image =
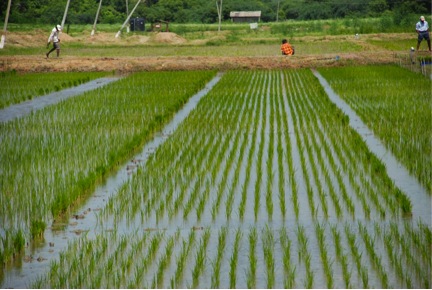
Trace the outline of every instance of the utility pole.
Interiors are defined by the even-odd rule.
[[[0,40],[0,49],[3,49],[4,47],[6,35],[8,21],[10,10],[11,4],[11,0],[9,0],[8,3],[8,4],[5,17],[5,21],[4,26],[3,33]]]
[[[115,37],[118,38],[120,36],[121,32],[121,31],[127,23],[128,23],[131,16],[134,12],[135,10],[138,6],[141,1],[142,0],[138,0],[136,4],[129,15],[128,16],[126,20],[123,24],[120,29],[117,33]]]
[[[128,0],[126,0],[126,15],[129,15],[128,2]],[[130,31],[130,25],[128,22],[127,27],[127,33],[131,32]]]
[[[91,34],[91,36],[93,36],[95,32],[96,28],[97,20],[98,20],[98,16],[100,12],[102,1],[103,0],[100,0],[98,8],[95,19],[93,27]]]
[[[222,4],[223,0],[216,0],[217,11],[218,15],[218,23],[219,23],[218,27],[218,31],[222,30],[221,29],[221,25],[222,13]],[[219,3],[220,1],[220,5]]]
[[[64,30],[64,26],[66,18],[68,12],[68,8],[69,6],[70,0],[67,0],[67,2],[63,18],[61,23],[61,27],[63,31]]]

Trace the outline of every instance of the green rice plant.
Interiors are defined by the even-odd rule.
[[[145,73],[133,75],[98,89],[49,107],[20,119],[1,124],[2,149],[0,150],[1,168],[0,211],[5,222],[4,228],[8,229],[19,223],[24,233],[30,233],[32,221],[45,221],[66,211],[79,198],[83,202],[97,183],[122,161],[126,160],[152,136],[153,132],[170,119],[173,113],[180,108],[191,95],[197,91],[213,76],[215,72],[201,73],[185,72],[173,73]],[[163,92],[160,85],[168,80],[172,85]],[[119,207],[113,205],[112,210],[119,214],[119,209],[125,209],[124,205]],[[187,75],[195,80],[188,83],[184,78]],[[12,210],[13,203],[21,205]],[[26,176],[18,173],[26,171]],[[33,192],[29,197],[25,192]],[[124,195],[119,193],[120,201]],[[154,204],[158,199],[152,199]],[[81,134],[85,129],[86,135]],[[35,230],[40,227],[32,226]]]
[[[343,275],[343,279],[345,284],[345,288],[352,288],[351,283],[351,272],[348,268],[348,259],[346,255],[343,255],[341,258],[342,269]]]
[[[273,213],[273,204],[272,197],[273,193],[271,191],[267,191],[266,196],[266,200],[267,212],[270,220],[272,219]]]
[[[74,72],[28,73],[18,73],[15,71],[7,71],[1,73],[0,80],[0,87],[2,87],[0,94],[0,109],[43,95],[56,91],[81,84],[88,81],[99,78],[104,77],[109,75],[109,73],[103,72]]]
[[[206,229],[202,238],[200,244],[195,260],[195,267],[193,268],[192,275],[193,282],[192,283],[193,288],[197,287],[199,283],[199,278],[205,268],[206,252],[207,247],[210,236],[210,232],[209,229]]]
[[[402,262],[399,256],[397,256],[394,250],[393,240],[389,238],[383,240],[389,257],[393,267],[396,269],[397,276],[400,281],[405,282],[407,287],[412,289],[412,287],[411,283],[409,279],[407,279],[405,272],[402,265]]]
[[[431,167],[429,147],[431,137],[429,133],[431,127],[429,110],[430,102],[428,86],[421,86],[427,80],[419,78],[416,74],[396,66],[391,65],[387,66],[364,66],[333,69],[320,69],[320,73],[324,76],[339,95],[350,104],[365,123],[369,124],[374,132],[409,170],[414,174],[431,193]],[[420,89],[414,93],[409,88],[418,85]],[[412,108],[407,112],[406,107]]]
[[[219,231],[218,243],[217,256],[215,263],[213,265],[213,273],[211,281],[211,288],[218,288],[220,284],[220,272],[225,250],[226,244],[226,239],[227,233],[228,231],[226,227]]]
[[[78,257],[66,256],[58,263],[58,268],[74,270],[64,285],[71,287],[82,285],[101,288],[109,286],[138,288],[149,287],[203,287],[218,288],[229,281],[229,287],[243,287],[254,288],[265,280],[266,287],[294,288],[299,282],[295,278],[300,277],[302,287],[313,288],[325,282],[317,280],[322,271],[327,287],[357,287],[370,288],[376,281],[383,286],[427,286],[428,260],[418,253],[427,249],[431,231],[408,228],[396,232],[386,231],[386,222],[397,216],[391,208],[399,206],[392,194],[386,195],[380,192],[389,188],[385,176],[373,177],[372,158],[351,131],[344,118],[329,102],[307,70],[289,70],[279,72],[257,71],[228,71],[218,84],[199,103],[186,119],[150,157],[147,162],[108,204],[99,217],[101,227],[112,221],[119,230],[140,232],[145,228],[165,231],[146,232],[147,240],[130,235],[111,237],[89,247],[67,248]],[[369,237],[365,239],[357,228],[365,225],[354,223],[363,216],[350,214],[350,199],[357,211],[360,203],[369,205],[372,219],[383,209],[386,220],[380,220],[375,224],[366,223]],[[191,229],[187,237],[168,251],[169,240],[177,241],[186,229],[201,219],[208,226],[207,231],[220,229],[217,240],[205,243],[206,238],[200,227]],[[291,198],[291,204],[285,215],[274,208],[269,216],[269,205],[274,203],[277,195],[280,201]],[[317,220],[327,211],[330,218],[337,217],[339,224],[328,226]],[[394,246],[392,255],[385,247],[386,236],[397,242]],[[393,277],[401,264],[406,274],[400,281]],[[294,245],[288,231],[295,216],[297,221],[293,229]],[[273,226],[281,223],[278,239],[274,235]],[[241,238],[245,226],[250,226],[246,241]],[[238,205],[238,219],[229,211]],[[228,225],[238,227],[228,237]],[[391,260],[390,256],[396,257],[401,256],[399,265]],[[374,246],[375,257],[369,254],[370,244]],[[273,219],[272,226],[263,227],[267,220]],[[346,219],[345,232],[338,225]],[[336,215],[336,204],[340,205],[340,215]],[[377,236],[370,235],[369,224]],[[337,280],[338,271],[342,272],[341,281]],[[168,258],[167,252],[175,257],[175,261]],[[79,260],[88,274],[81,270]],[[93,252],[95,257],[89,259],[88,254]],[[191,221],[184,223],[183,215]],[[183,212],[190,206],[188,215]],[[327,238],[331,230],[332,240]],[[293,262],[295,254],[299,260]]]
[[[45,230],[46,226],[45,222],[40,220],[33,220],[31,223],[31,230],[30,228],[32,238],[36,239],[37,238],[42,238]]]
[[[289,238],[285,228],[282,228],[280,232],[280,240],[281,246],[283,253],[283,259],[284,271],[285,283],[284,281],[285,288],[294,288],[295,276],[296,267],[291,264],[291,241]]]
[[[239,254],[241,238],[242,238],[242,233],[240,229],[239,228],[236,232],[233,251],[230,260],[230,267],[229,274],[230,288],[232,289],[236,288],[237,270],[238,254]]]
[[[323,265],[324,272],[326,276],[326,280],[327,282],[326,287],[330,289],[334,287],[333,275],[331,267],[332,262],[329,259],[327,251],[327,246],[325,243],[325,238],[324,227],[318,223],[315,226],[316,235],[317,237],[318,243],[320,250],[321,261]]]
[[[168,263],[171,258],[174,245],[174,236],[172,236],[168,241],[166,245],[165,252],[159,261],[158,265],[158,269],[156,275],[156,276],[152,283],[152,288],[162,288],[163,284],[163,281],[164,273],[168,265]]]
[[[275,270],[274,243],[274,239],[273,234],[267,226],[263,231],[262,235],[263,253],[266,266],[267,278],[267,283],[266,287],[270,289],[274,287],[275,279]]]
[[[304,227],[300,225],[298,225],[296,231],[297,238],[298,242],[298,252],[299,262],[300,262],[306,258],[306,256],[309,252],[307,248],[308,248],[308,240],[305,231]]]
[[[306,186],[306,190],[307,192],[310,210],[313,218],[314,217],[316,216],[317,210],[315,206],[315,204],[313,196],[313,192],[311,187],[311,183],[309,177],[309,173],[307,172],[305,155],[303,151],[304,150],[300,151],[300,158],[302,171]],[[297,143],[298,148],[302,148],[302,145],[300,139],[300,133],[299,129],[295,126],[295,131]]]
[[[405,223],[403,232],[397,224],[393,223],[390,226],[390,230],[386,237],[388,239],[394,241],[393,246],[397,245],[397,249],[399,249],[398,258],[402,260],[405,266],[404,271],[407,272],[411,272],[411,276],[416,278],[418,285],[425,287],[431,284],[430,277],[431,262],[428,254],[432,251],[427,247],[428,243],[430,230],[422,224],[419,224],[416,230],[411,223]],[[406,283],[412,283],[407,273],[406,274]]]
[[[180,283],[185,271],[187,259],[195,241],[195,231],[191,230],[188,236],[188,237],[187,241],[183,241],[182,246],[182,248],[179,255],[177,259],[177,267],[174,276],[171,280],[170,284],[171,284],[172,288],[176,288],[176,286]]]
[[[250,289],[256,288],[257,268],[257,259],[256,252],[257,240],[258,236],[257,233],[256,228],[254,228],[250,230],[249,237],[249,263],[250,261],[249,270],[247,276],[247,287]]]
[[[314,279],[314,274],[311,268],[311,257],[309,253],[307,253],[304,260],[305,260],[306,271],[306,275],[305,288],[310,289],[314,288],[313,287]]]
[[[366,247],[366,249],[369,255],[370,256],[374,266],[377,270],[383,287],[386,288],[388,287],[388,276],[382,264],[381,260],[382,260],[381,256],[380,255],[379,257],[375,251],[374,243],[375,245],[375,238],[372,238],[368,232],[365,226],[359,223],[359,231],[362,237]]]

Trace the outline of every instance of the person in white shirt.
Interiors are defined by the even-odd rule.
[[[420,45],[421,41],[424,39],[426,40],[428,45],[429,51],[431,51],[431,43],[430,39],[428,22],[426,21],[424,16],[420,16],[420,20],[416,25],[416,30],[418,34],[418,38],[417,49],[418,52]]]
[[[62,29],[60,25],[56,25],[52,30],[50,35],[48,39],[47,47],[48,49],[51,41],[53,42],[53,48],[47,53],[46,54],[46,58],[49,58],[49,54],[55,50],[57,51],[57,57],[59,57],[60,53],[60,40],[59,36]]]

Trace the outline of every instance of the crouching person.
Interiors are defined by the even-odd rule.
[[[286,39],[284,39],[283,38],[281,47],[282,55],[293,55],[294,53],[294,48],[290,45]]]

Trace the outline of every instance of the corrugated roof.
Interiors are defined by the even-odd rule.
[[[234,11],[230,12],[230,18],[239,17],[261,17],[261,11]]]

